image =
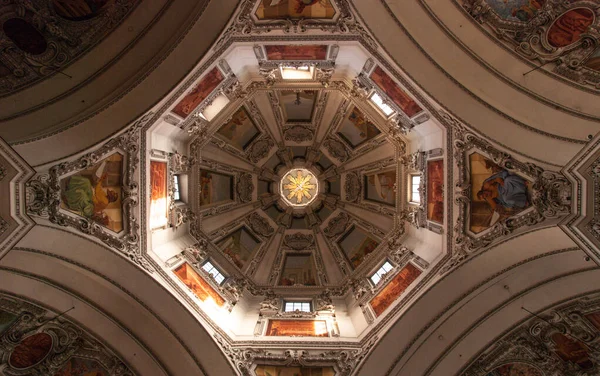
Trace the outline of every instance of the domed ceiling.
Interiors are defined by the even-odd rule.
[[[489,249],[541,229],[555,228],[566,219],[589,220],[591,216],[575,212],[577,174],[580,169],[592,178],[589,149],[566,176],[489,140],[440,106],[394,63],[345,0],[329,1],[244,0],[212,48],[182,82],[150,110],[116,136],[86,152],[40,171],[27,185],[28,214],[104,245],[148,274],[197,320],[240,375],[260,375],[309,368],[324,375],[359,375],[369,353],[389,351],[381,344],[398,334],[396,323],[413,305],[424,302],[426,293],[449,280],[448,276]],[[568,223],[569,231],[586,230],[581,242],[588,238],[594,224]],[[496,364],[495,373],[523,369],[535,373],[526,366]],[[390,374],[399,361],[389,358]],[[433,310],[423,310],[422,317],[439,314]],[[596,259],[592,245],[585,250]]]

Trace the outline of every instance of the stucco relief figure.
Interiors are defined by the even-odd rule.
[[[471,231],[478,233],[492,226],[499,221],[516,214],[531,206],[530,193],[530,183],[520,176],[511,173],[477,153],[470,155],[471,173],[471,181],[473,188],[473,194],[471,208]]]
[[[555,47],[564,47],[579,41],[581,34],[585,33],[594,20],[594,14],[590,9],[584,8],[577,8],[567,12],[556,19],[548,31],[547,37],[550,44]]]
[[[98,223],[116,232],[122,231],[122,208],[120,204],[120,188],[122,184],[122,154],[115,153],[89,169],[83,171],[61,180],[62,196],[61,206],[74,213]]]

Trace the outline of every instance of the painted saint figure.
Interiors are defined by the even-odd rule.
[[[481,189],[477,194],[478,198],[487,202],[494,211],[500,211],[501,209],[523,209],[528,206],[527,187],[529,183],[519,176],[510,174],[505,169],[487,178],[484,182]]]
[[[85,176],[75,175],[69,178],[64,195],[66,206],[71,210],[86,218],[92,219],[106,225],[108,221],[108,217],[103,212],[111,202],[116,202],[118,199],[118,194],[114,191],[110,189],[104,189],[102,184],[108,174],[102,173],[106,162],[103,162],[98,168],[92,177],[94,184],[90,178]]]

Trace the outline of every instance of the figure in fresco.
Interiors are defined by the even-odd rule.
[[[527,192],[528,182],[520,176],[509,174],[507,170],[503,170],[486,179],[477,194],[477,197],[482,200],[485,200],[494,211],[500,211],[501,208],[508,209],[523,209],[529,206]]]
[[[546,0],[487,0],[487,2],[494,11],[502,18],[510,20],[526,22],[532,19],[543,6]]]
[[[108,226],[108,218],[104,211],[110,203],[118,201],[118,195],[114,190],[103,188],[103,182],[107,176],[103,171],[107,161],[103,161],[96,170],[96,172],[92,177],[92,181],[88,176],[75,175],[68,178],[67,187],[64,193],[65,203],[68,208],[73,211],[84,217]]]

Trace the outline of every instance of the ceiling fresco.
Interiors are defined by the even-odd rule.
[[[530,231],[554,224],[571,214],[573,183],[558,171],[544,170],[522,155],[516,155],[476,133],[452,115],[435,106],[385,58],[346,1],[244,0],[211,54],[166,99],[111,140],[38,173],[28,186],[28,212],[115,250],[168,287],[207,329],[240,375],[272,374],[351,375],[393,323],[427,288],[489,248]],[[507,375],[522,371],[536,376],[537,369],[521,358],[486,364],[488,375]],[[538,10],[530,2],[514,13],[497,8],[508,18],[534,16]],[[583,353],[589,347],[551,333],[555,346],[572,347]],[[309,310],[285,311],[285,303],[307,303]],[[576,360],[577,367],[596,367],[593,358]],[[556,356],[568,362],[574,355],[566,351]],[[101,374],[105,364],[87,364]],[[376,282],[370,277],[388,263]],[[75,368],[80,361],[75,356],[68,365]],[[42,352],[32,362],[45,362]],[[84,12],[73,17],[93,17]]]
[[[107,376],[117,374],[125,376],[132,376],[136,375],[112,351],[83,329],[63,318],[57,319],[57,312],[52,312],[31,303],[3,293],[0,297],[0,335],[3,339],[3,344],[0,350],[0,366],[4,375],[9,376],[26,375],[84,376],[94,375],[99,376]]]
[[[82,56],[102,40],[123,21],[141,1],[137,0],[115,1],[50,0],[29,2],[13,1],[4,1],[0,7],[0,22],[3,32],[0,38],[0,96],[13,93],[59,72]]]
[[[600,297],[596,294],[592,294],[543,312],[533,316],[497,340],[482,352],[461,375],[466,376],[499,376],[519,374],[536,376],[541,375],[565,376],[569,375],[590,375],[597,374],[599,370],[597,345],[600,332],[597,321],[600,316]]]
[[[516,0],[457,0],[457,4],[461,6],[501,43],[525,59],[547,66],[545,69],[549,70],[572,82],[592,90],[600,90],[600,35],[598,31],[599,19],[597,15],[598,4],[592,1]]]

